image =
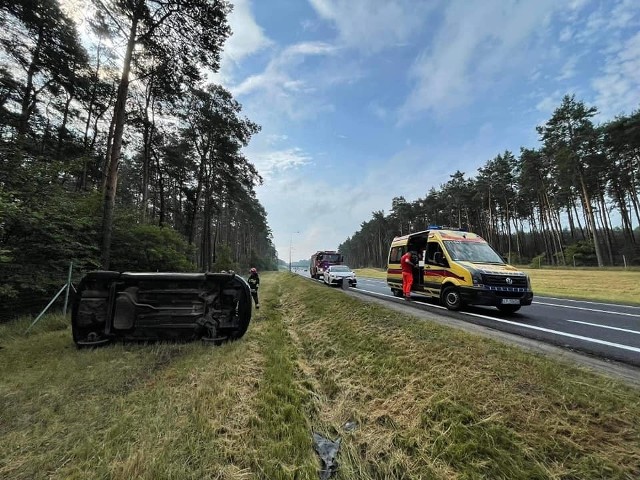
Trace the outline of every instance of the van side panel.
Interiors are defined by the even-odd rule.
[[[439,298],[444,289],[449,286],[455,287],[465,304],[495,306],[504,311],[514,311],[521,306],[530,305],[534,296],[527,275],[513,267],[492,259],[500,257],[483,238],[470,232],[434,229],[394,238],[390,248],[387,271],[387,283],[394,293],[402,287],[402,276],[400,262],[400,256],[408,250],[416,250],[420,258],[419,281],[415,281],[412,290],[428,297]],[[448,250],[447,244],[459,251],[455,261]],[[486,248],[477,246],[486,244]]]
[[[397,244],[391,246],[389,253],[387,271],[387,282],[392,290],[398,290],[402,291],[402,275],[400,259],[406,250],[406,245]]]

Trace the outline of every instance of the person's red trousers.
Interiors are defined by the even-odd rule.
[[[411,289],[413,281],[413,277],[412,273],[404,272],[402,273],[403,287],[403,293],[405,297],[409,297],[411,292]]]

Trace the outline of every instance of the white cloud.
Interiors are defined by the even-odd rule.
[[[570,9],[573,10],[579,10],[581,9],[591,1],[589,0],[572,0],[569,4]]]
[[[337,50],[336,47],[324,42],[301,42],[303,43],[294,44],[283,51],[280,61],[288,63],[291,59],[297,59],[295,58],[311,55],[329,55],[333,53]]]
[[[566,42],[572,39],[573,35],[573,30],[569,27],[568,26],[563,28],[559,35],[559,41],[562,42]]]
[[[537,52],[537,39],[546,33],[551,17],[563,4],[554,0],[542,0],[535,2],[512,2],[506,3],[502,0],[489,0],[471,3],[465,0],[453,0],[447,5],[443,23],[434,40],[417,58],[410,72],[414,87],[399,112],[401,123],[420,113],[427,111],[444,112],[466,104],[470,98],[498,79],[501,74],[513,75],[530,64]]]
[[[250,76],[237,85],[229,87],[233,94],[238,97],[253,95],[252,102],[255,108],[264,112],[268,111],[272,113],[281,112],[291,119],[297,120],[314,117],[323,112],[332,111],[334,107],[323,99],[317,92],[336,79],[330,75],[322,76],[317,75],[311,70],[302,68],[303,64],[311,57],[322,58],[328,57],[338,53],[339,49],[324,42],[303,42],[287,47],[272,58],[262,73]]]
[[[387,118],[388,114],[388,110],[380,105],[377,101],[373,101],[368,104],[368,109],[373,115],[379,119],[383,120]]]
[[[250,156],[252,161],[265,179],[269,179],[275,175],[280,174],[288,170],[295,169],[310,163],[313,158],[299,147],[292,147],[284,149],[259,152],[253,152]]]
[[[561,69],[558,76],[557,75],[556,80],[565,80],[573,78],[577,73],[576,69],[578,61],[580,57],[579,55],[571,55],[567,60]]]
[[[559,90],[555,90],[551,95],[547,95],[538,102],[535,107],[538,111],[545,113],[549,113],[556,109],[560,104],[563,97],[563,93]]]
[[[602,70],[602,74],[592,81],[592,86],[596,93],[595,103],[598,107],[603,118],[611,118],[615,115],[624,112],[628,113],[640,105],[640,32],[618,45],[617,51],[607,57],[605,64]]]
[[[228,21],[233,33],[229,40],[225,43],[224,56],[234,62],[239,62],[244,58],[270,46],[272,42],[264,33],[262,28],[256,22],[251,11],[251,4],[250,0],[235,0],[232,12],[228,17]]]
[[[638,26],[638,18],[637,18],[639,10],[637,0],[621,0],[614,8],[608,18],[609,22],[607,26],[611,29],[620,29],[634,26]]]
[[[339,42],[347,46],[370,52],[376,52],[388,47],[402,45],[423,25],[430,10],[437,6],[437,2],[430,2],[423,0],[308,0],[311,5],[320,17],[334,24],[338,32]]]
[[[246,58],[272,46],[274,42],[266,36],[263,30],[257,23],[251,11],[251,0],[235,0],[232,11],[227,19],[232,31],[232,35],[225,43],[222,54],[220,71],[211,76],[213,80],[227,86],[233,82],[233,74],[239,64]]]
[[[273,146],[285,141],[289,138],[288,135],[284,134],[270,134],[266,136],[266,141],[268,145]]]
[[[638,17],[639,10],[637,0],[611,0],[600,4],[576,30],[574,38],[579,41],[586,44],[597,44],[603,41],[603,35],[611,32],[615,33],[619,30],[638,26],[640,21]]]

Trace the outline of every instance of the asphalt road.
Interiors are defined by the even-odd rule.
[[[515,314],[504,314],[492,307],[467,307],[464,311],[456,312],[448,311],[436,301],[414,294],[412,302],[407,302],[392,296],[389,288],[384,280],[364,277],[359,277],[357,290],[393,302],[403,302],[421,309],[434,309],[434,312],[468,322],[532,339],[586,354],[635,366],[640,366],[640,307],[594,302],[535,296],[532,305],[523,307]],[[299,275],[308,276],[308,272],[298,271]]]

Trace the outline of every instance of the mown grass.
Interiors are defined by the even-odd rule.
[[[15,479],[65,478],[220,479],[318,479],[319,463],[310,440],[313,431],[342,440],[337,479],[421,478],[426,479],[536,479],[621,479],[640,478],[640,407],[638,391],[611,380],[509,347],[367,303],[287,273],[263,275],[262,307],[244,339],[218,348],[194,344],[119,345],[93,350],[75,350],[65,318],[44,318],[28,336],[22,335],[28,320],[0,327],[0,478]]]
[[[540,269],[520,268],[530,275],[534,294],[539,295],[607,302],[635,305],[640,305],[640,270],[634,269],[629,270],[609,268],[604,269],[578,268],[552,269],[544,268]],[[355,270],[358,276],[386,279],[386,273],[385,269],[365,268]]]
[[[28,320],[0,326],[0,478],[5,479],[186,479],[313,478],[318,465],[312,450],[306,409],[307,393],[296,388],[291,346],[273,300],[264,302],[267,314],[255,316],[247,335],[240,341],[215,348],[199,344],[116,345],[93,350],[78,350],[73,346],[68,321],[60,316],[44,318],[27,337],[23,335]]]

